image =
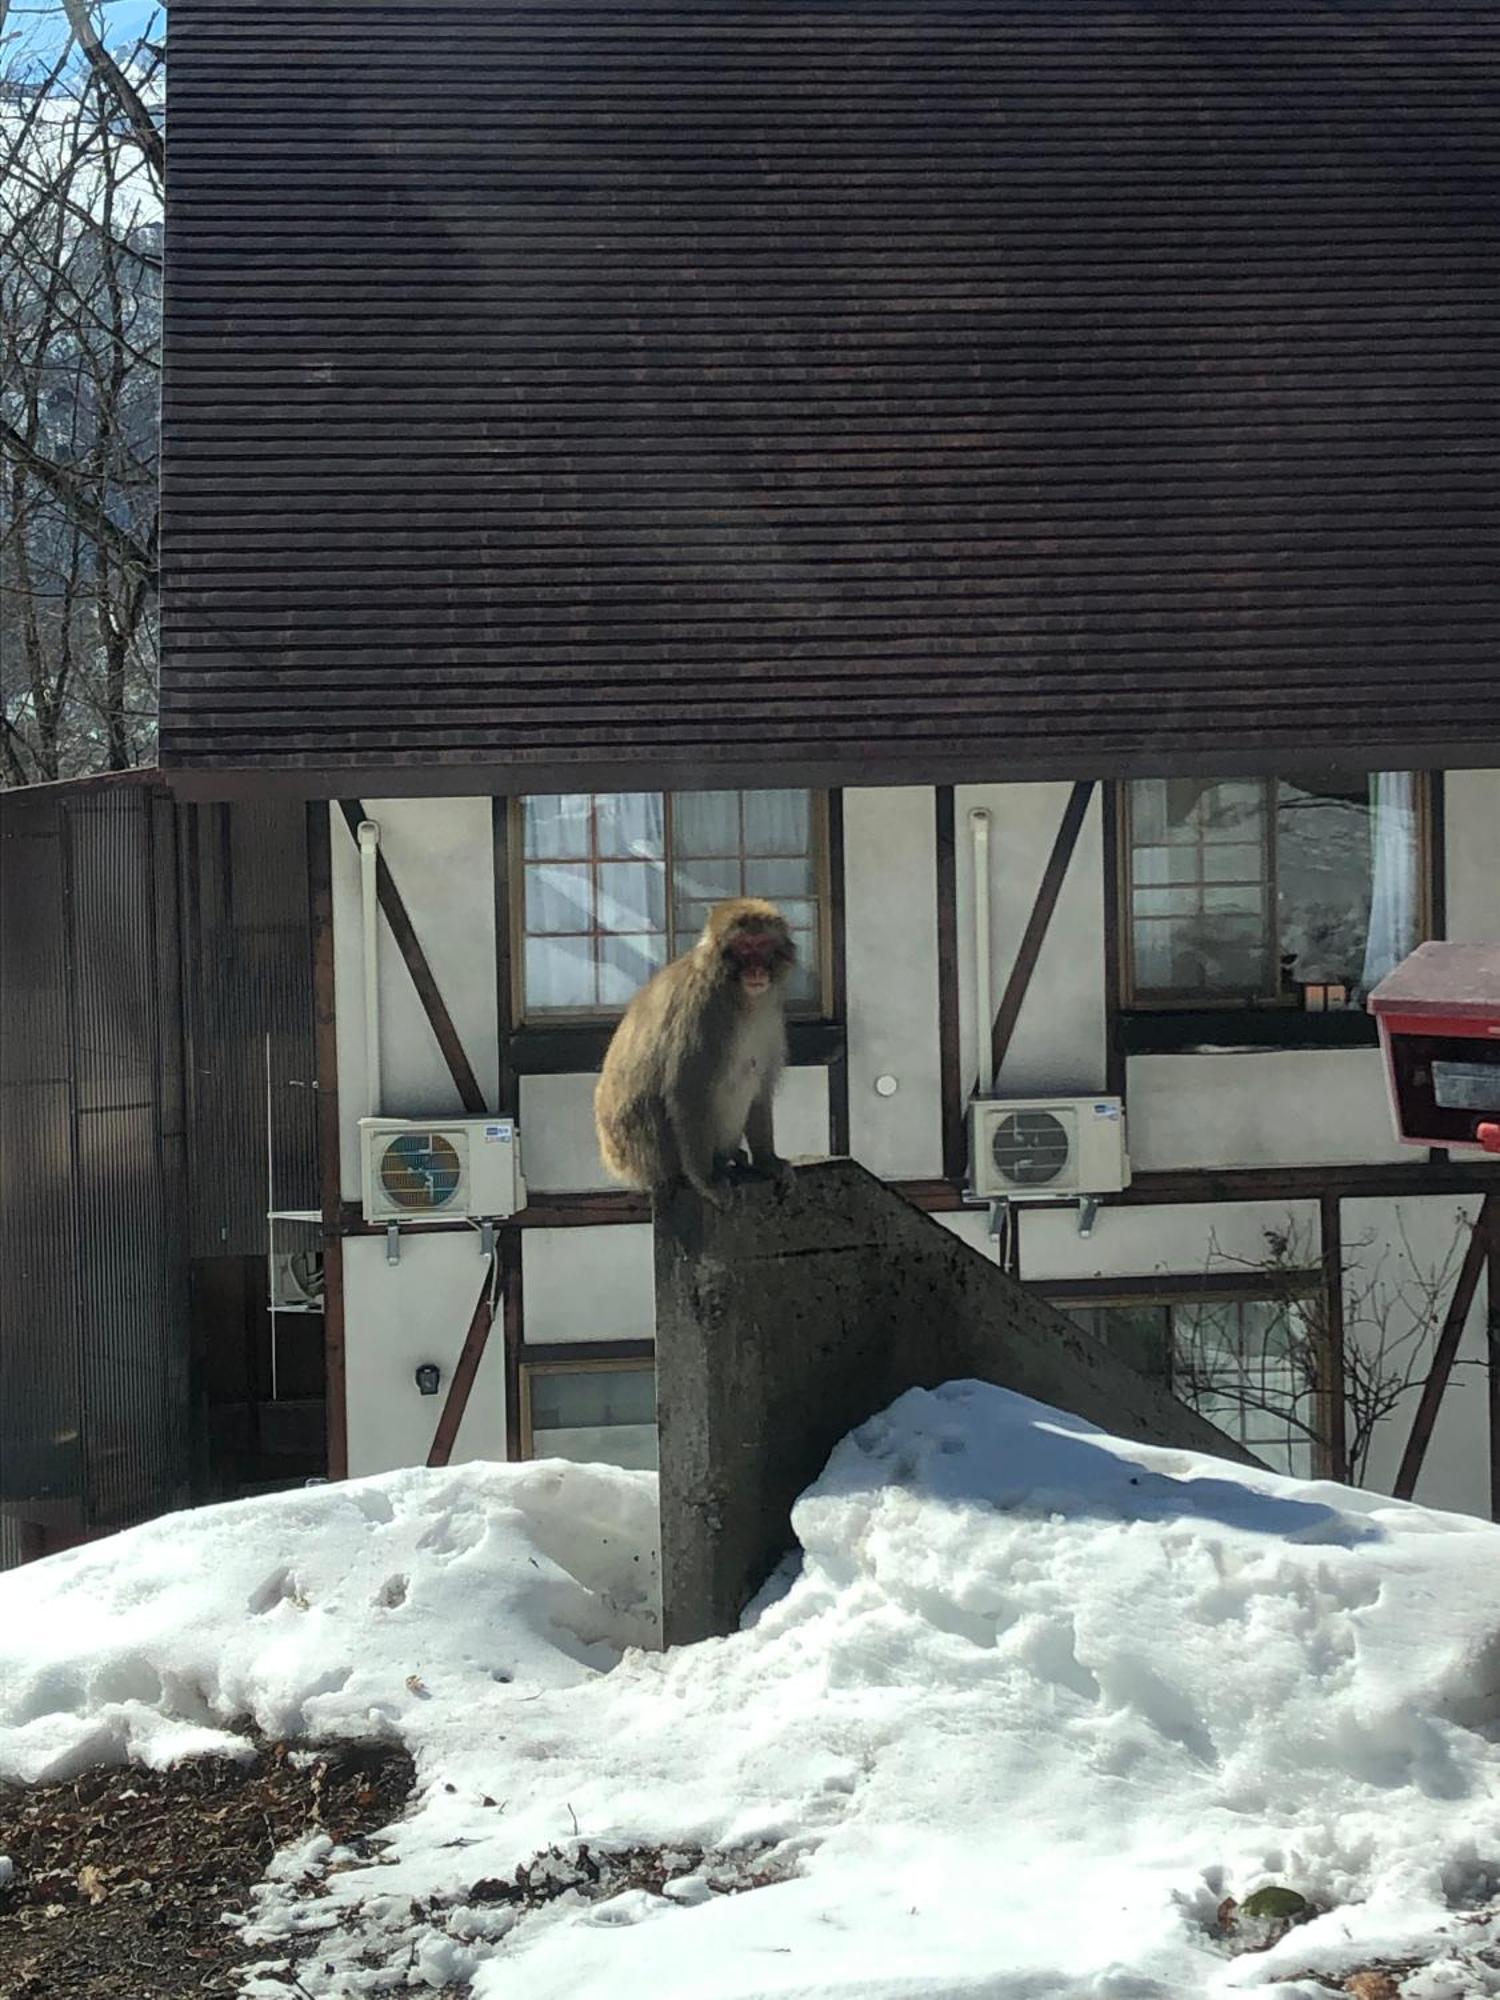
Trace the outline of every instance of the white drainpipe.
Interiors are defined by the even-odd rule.
[[[991,970],[990,899],[991,894],[990,845],[991,812],[985,808],[972,808],[969,815],[972,846],[974,896],[974,942],[975,964],[974,984],[978,1061],[977,1068],[979,1093],[986,1096],[992,1087],[989,1054],[993,1017]]]
[[[379,913],[377,887],[377,862],[380,838],[379,824],[369,819],[361,821],[358,830],[361,877],[362,950],[365,1035],[367,1116],[379,1116],[381,1107],[380,1003],[379,998]]]

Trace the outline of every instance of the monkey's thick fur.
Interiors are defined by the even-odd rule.
[[[773,904],[757,898],[740,898],[716,904],[695,947],[658,972],[632,999],[611,1040],[594,1096],[600,1154],[610,1175],[627,1185],[646,1190],[662,1190],[681,1176],[716,1207],[726,1204],[725,1181],[744,1137],[756,1169],[780,1177],[789,1171],[773,1150],[771,1099],[787,1057],[783,987],[796,955],[785,921]]]

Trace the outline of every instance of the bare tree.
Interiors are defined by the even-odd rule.
[[[162,137],[155,115],[162,51],[149,37],[111,54],[82,0],[20,14],[0,2],[0,782],[14,785],[139,764],[153,746],[156,678],[157,418],[161,276]]]
[[[1272,1303],[1248,1340],[1224,1341],[1207,1305],[1175,1327],[1171,1377],[1177,1394],[1210,1414],[1233,1415],[1247,1432],[1258,1424],[1316,1447],[1324,1441],[1322,1414],[1331,1395],[1343,1397],[1345,1439],[1344,1462],[1333,1475],[1351,1485],[1363,1484],[1377,1430],[1426,1378],[1433,1340],[1442,1324],[1472,1225],[1459,1209],[1450,1246],[1437,1265],[1420,1259],[1398,1214],[1394,1243],[1369,1235],[1346,1244],[1341,1279],[1343,1299],[1342,1381],[1332,1382],[1327,1305],[1321,1289],[1308,1291],[1304,1275],[1321,1264],[1312,1233],[1289,1218],[1285,1228],[1265,1231],[1265,1256],[1254,1260],[1228,1255],[1211,1238],[1209,1270],[1232,1267],[1257,1277],[1256,1290]]]

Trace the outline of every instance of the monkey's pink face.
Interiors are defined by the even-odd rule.
[[[778,972],[792,962],[795,953],[786,933],[770,929],[744,928],[733,932],[724,944],[724,954],[743,991],[752,998],[763,995],[770,989]]]

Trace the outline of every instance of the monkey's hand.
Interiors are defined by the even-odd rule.
[[[755,1156],[753,1162],[754,1172],[769,1180],[780,1190],[784,1192],[790,1188],[795,1178],[794,1169],[789,1162],[771,1150]]]

